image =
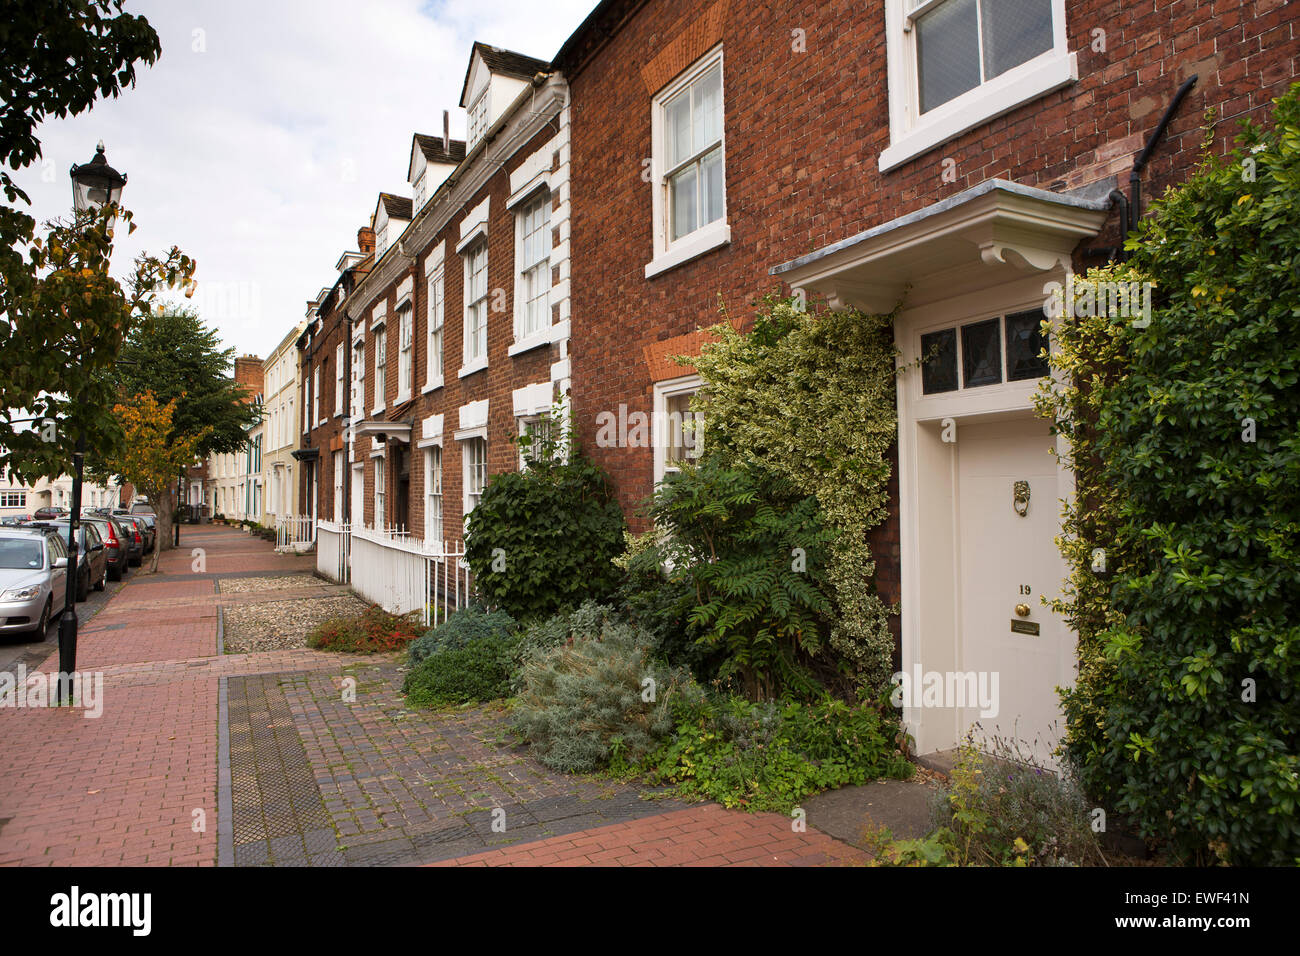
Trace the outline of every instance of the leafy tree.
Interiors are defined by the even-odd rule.
[[[159,518],[159,544],[153,552],[151,570],[156,572],[161,549],[162,537],[165,533],[164,520],[173,511],[172,488],[178,470],[192,461],[200,444],[208,437],[206,431],[178,437],[175,433],[174,418],[177,401],[173,399],[161,406],[152,392],[135,394],[129,401],[114,406],[113,412],[120,423],[124,439],[119,452],[107,462],[112,471],[133,484],[137,492],[145,496]]]
[[[127,396],[150,390],[161,403],[176,401],[172,432],[176,438],[206,433],[196,448],[198,456],[238,452],[247,442],[247,431],[261,420],[261,410],[245,387],[236,383],[230,375],[235,348],[220,349],[218,333],[205,325],[195,310],[182,307],[170,307],[133,326],[121,352],[122,361],[114,374]]]
[[[115,227],[134,229],[131,214],[112,205],[73,221],[51,223],[45,238],[36,238],[23,249],[0,246],[0,465],[25,480],[66,473],[78,438],[91,450],[112,454],[122,435],[110,411],[119,394],[114,383],[121,344],[129,328],[152,310],[158,291],[167,286],[190,285],[195,263],[174,247],[164,259],[143,255],[136,262],[128,290],[107,273]],[[41,427],[39,422],[54,422],[54,428]]]
[[[124,88],[134,84],[136,62],[151,66],[162,52],[158,36],[144,17],[122,12],[123,0],[7,0],[0,35],[0,61],[7,66],[0,74],[0,160],[15,169],[24,168],[42,155],[35,128],[48,116],[75,116],[89,109],[99,97],[118,97]],[[7,172],[0,171],[0,180],[9,203],[28,198],[12,181]],[[9,248],[10,233],[5,232],[3,248]],[[22,217],[29,228],[35,224],[28,217]],[[7,225],[16,225],[19,220],[11,217]]]
[[[5,170],[0,169],[5,204],[0,205],[0,466],[27,480],[66,472],[78,437],[91,449],[110,451],[121,436],[110,412],[115,396],[103,373],[114,368],[122,341],[134,320],[152,310],[155,294],[162,286],[189,285],[195,264],[174,247],[164,258],[144,256],[137,260],[128,293],[107,272],[115,225],[135,230],[130,213],[112,206],[70,222],[50,222],[39,236],[34,219],[10,204],[30,201]],[[161,53],[157,34],[143,17],[122,13],[122,0],[15,0],[6,4],[0,39],[0,165],[23,169],[42,155],[36,127],[47,118],[82,114],[103,96],[115,97],[134,83],[136,63],[153,64]],[[57,428],[33,427],[32,419],[55,422]]]

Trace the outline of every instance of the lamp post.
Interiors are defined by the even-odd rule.
[[[75,607],[79,560],[78,534],[79,530],[85,445],[84,431],[79,431],[73,457],[74,470],[69,525],[68,550],[68,572],[64,613],[61,617],[59,631],[59,698],[61,703],[68,703],[70,675],[75,671],[78,624]],[[107,204],[118,204],[128,177],[107,164],[104,145],[100,140],[94,157],[88,163],[72,166],[70,171],[73,193],[74,209],[78,217],[94,211]]]

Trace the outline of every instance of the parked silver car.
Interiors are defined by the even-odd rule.
[[[0,634],[31,633],[37,639],[43,639],[51,616],[63,611],[68,559],[66,547],[56,534],[38,533],[34,530],[0,528]]]

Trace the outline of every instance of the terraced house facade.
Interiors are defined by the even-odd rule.
[[[398,531],[430,542],[462,538],[465,515],[472,510],[491,473],[520,467],[520,449],[513,439],[530,429],[544,428],[568,392],[568,91],[564,80],[543,61],[475,43],[460,100],[468,115],[469,142],[419,133],[413,136],[407,175],[411,198],[381,193],[373,216],[374,258],[355,286],[330,303],[347,335],[345,340],[322,340],[325,357],[348,361],[349,428],[329,445],[343,451],[346,503],[340,490],[334,500],[317,488],[318,514],[330,518],[340,514],[355,527]],[[309,393],[316,389],[314,369],[303,377]]]
[[[347,336],[322,342],[323,364],[347,359],[350,428],[327,440],[341,462],[314,495],[318,515],[350,517],[354,527],[402,528],[428,542],[458,537],[490,474],[524,466],[513,438],[530,428],[566,426],[613,477],[628,517],[688,451],[679,436],[656,426],[652,442],[597,441],[602,422],[671,421],[707,383],[673,358],[697,353],[723,303],[741,326],[769,290],[894,316],[895,343],[905,364],[897,389],[899,427],[889,519],[873,533],[877,591],[902,610],[894,621],[902,670],[1002,674],[1000,714],[985,729],[1052,741],[1057,686],[1073,682],[1074,636],[1038,600],[1058,591],[1065,571],[1053,540],[1072,476],[1058,466],[1047,424],[1034,416],[1031,397],[1044,374],[1039,327],[1049,286],[1108,258],[1150,197],[1181,181],[1199,159],[1205,111],[1214,109],[1221,149],[1241,117],[1264,120],[1270,103],[1300,71],[1294,4],[1180,0],[890,0],[755,7],[730,0],[603,0],[548,63],[476,43],[460,100],[468,115],[468,142],[415,134],[408,174],[411,199],[385,193],[376,204],[374,261],[331,306]],[[979,715],[972,707],[914,707],[904,713],[921,753],[950,747]],[[304,390],[338,387],[330,372],[302,368]]]
[[[646,497],[682,450],[665,433],[649,448],[597,441],[602,421],[636,412],[661,422],[704,384],[670,357],[697,354],[704,328],[719,322],[719,296],[735,321],[746,322],[752,301],[773,289],[886,315],[900,305],[893,332],[904,363],[938,351],[935,360],[900,374],[897,391],[899,425],[891,518],[875,532],[876,590],[897,603],[898,663],[906,673],[999,673],[1001,709],[983,728],[1051,746],[1058,716],[1055,687],[1074,682],[1074,637],[1039,601],[1058,592],[1066,571],[1053,540],[1072,476],[1058,466],[1048,425],[1033,414],[1031,396],[1045,372],[1038,329],[1050,283],[1105,261],[1121,238],[1121,220],[1186,176],[1200,157],[1205,110],[1214,109],[1221,151],[1243,116],[1265,121],[1270,103],[1300,72],[1296,5],[1277,0],[1251,2],[1076,0],[896,0],[757,5],[728,0],[604,0],[564,45],[553,64],[568,77],[573,103],[573,418],[579,439],[615,477],[626,509]],[[921,753],[951,747],[979,716],[979,707],[910,707],[904,715]],[[1165,119],[1164,135],[1144,152]]]

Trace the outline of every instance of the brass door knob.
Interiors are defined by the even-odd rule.
[[[1030,613],[1030,608],[1027,604],[1021,603],[1015,606],[1015,613],[1020,617],[1028,617]]]

